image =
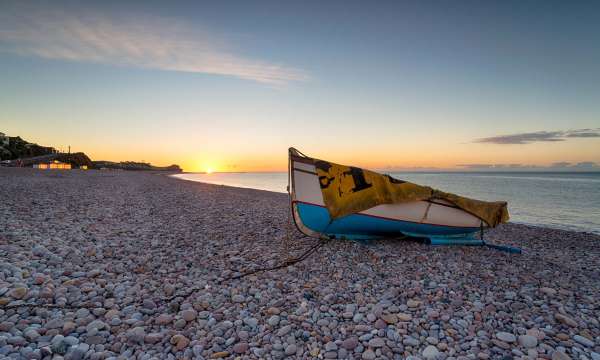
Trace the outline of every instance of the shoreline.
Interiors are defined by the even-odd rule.
[[[175,174],[164,174],[179,180],[200,183],[217,186],[223,186],[232,188],[243,189],[250,189],[260,191],[264,191],[287,195],[288,193],[285,191],[276,191],[272,190],[255,188],[248,186],[223,184],[215,182],[209,182],[200,180],[196,180],[183,178],[178,175],[193,174],[199,174],[197,173],[179,173]],[[593,230],[589,230],[570,228],[567,226],[560,227],[558,226],[552,226],[545,224],[541,224],[522,222],[510,220],[508,223],[520,225],[524,225],[544,229],[558,230],[577,233],[581,233],[593,235],[600,235],[600,230],[595,231]],[[234,174],[240,174],[239,172]]]
[[[559,356],[595,358],[600,352],[600,235],[510,223],[486,232],[489,242],[522,247],[522,255],[507,254],[482,247],[434,247],[410,241],[378,240],[369,243],[332,240],[304,261],[289,267],[223,283],[219,282],[241,271],[283,263],[286,251],[296,257],[317,241],[300,235],[289,222],[287,194],[196,182],[152,172],[43,172],[31,169],[0,169],[0,355],[49,359],[48,351],[69,358],[208,358],[316,358],[394,359],[414,356],[421,358],[459,359],[473,353],[480,359],[510,356],[548,359]],[[9,308],[20,303],[38,304],[30,307]]]
[[[235,185],[222,184],[218,183],[213,183],[205,181],[186,179],[180,177],[177,175],[184,175],[182,174],[164,174],[172,178],[182,181],[199,183],[208,185],[217,186],[222,186],[231,188],[236,189],[246,189],[259,191],[263,191],[276,194],[283,194],[288,196],[288,192],[284,191],[278,191],[270,190],[255,188],[249,186]]]

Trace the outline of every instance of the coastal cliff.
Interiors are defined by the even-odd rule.
[[[152,165],[148,163],[127,161],[123,162],[99,161],[94,161],[93,164],[94,168],[101,169],[119,169],[124,170],[145,171],[170,171],[181,172],[182,170],[178,165],[174,164],[169,166],[161,167]]]
[[[10,137],[0,133],[0,160],[12,160],[22,158],[28,158],[53,154],[57,154],[58,152],[55,148],[42,146],[23,140],[20,136]]]
[[[53,147],[43,146],[33,143],[27,141],[18,136],[14,137],[7,136],[3,133],[0,133],[0,160],[4,166],[31,166],[35,164],[57,161],[70,164],[74,167],[80,167],[85,166],[90,169],[112,169],[145,171],[164,171],[181,172],[182,170],[179,166],[175,164],[163,167],[155,166],[149,163],[126,161],[122,162],[102,161],[93,161],[84,152],[68,153],[62,153]]]

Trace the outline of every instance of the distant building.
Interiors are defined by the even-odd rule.
[[[33,168],[40,169],[61,169],[66,170],[71,169],[71,164],[67,163],[63,163],[56,160],[52,161],[54,162],[46,163],[41,163],[35,164],[34,163]]]

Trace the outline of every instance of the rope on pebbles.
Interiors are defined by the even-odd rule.
[[[312,254],[331,240],[328,238],[321,238],[318,243],[312,246],[298,257],[290,259],[286,254],[286,259],[283,263],[271,267],[257,268],[245,271],[222,279],[215,282],[216,285],[221,285],[229,281],[236,280],[255,274],[268,271],[273,271],[285,268],[306,260]],[[22,303],[16,303],[18,304],[7,305],[1,308],[4,310],[23,308],[38,308],[71,310],[85,308],[92,309],[99,306],[92,304],[83,304],[75,306],[56,304]],[[205,287],[193,287],[182,293],[178,293],[168,297],[164,297],[158,300],[166,304],[177,298],[185,299],[189,297],[197,291],[205,289]],[[140,305],[144,302],[140,300],[129,305]]]

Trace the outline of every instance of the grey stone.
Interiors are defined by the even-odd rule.
[[[235,344],[233,347],[233,351],[238,354],[242,354],[246,352],[248,350],[249,346],[250,345],[246,342],[242,342]]]
[[[136,343],[142,343],[144,340],[145,334],[146,336],[145,329],[142,327],[135,327],[126,332],[127,339],[131,342]]]
[[[256,328],[258,325],[258,321],[256,318],[250,317],[246,317],[248,318],[244,318],[243,322],[247,325],[252,328]]]
[[[109,329],[109,326],[107,324],[100,320],[95,320],[91,322],[86,326],[86,330],[87,332],[91,332],[94,330],[100,331],[101,330],[105,329]]]
[[[499,332],[495,335],[498,339],[507,343],[512,343],[516,341],[516,339],[515,335],[512,334],[507,332]]]
[[[585,346],[586,347],[594,347],[594,342],[591,340],[585,337],[579,335],[575,335],[574,337],[573,335],[573,340]]]
[[[329,342],[325,344],[325,350],[328,351],[336,351],[338,350],[338,346],[333,342]]]
[[[353,337],[352,337],[344,340],[341,345],[344,349],[351,350],[355,349],[358,345],[358,341],[357,338]]]
[[[372,360],[376,359],[376,355],[371,349],[367,349],[367,350],[363,352],[361,358],[364,360]]]
[[[536,347],[538,343],[538,339],[536,337],[529,335],[520,335],[518,339],[520,345],[526,348],[534,348]]]
[[[438,358],[440,354],[437,348],[438,347],[436,347],[432,345],[429,345],[424,349],[422,354],[425,359],[429,360],[433,360]]]
[[[297,350],[297,346],[295,344],[291,344],[287,346],[286,346],[285,350],[285,354],[289,356],[296,354]]]
[[[368,344],[371,347],[377,348],[382,347],[385,345],[385,341],[381,338],[377,337],[372,339],[371,339]]]
[[[277,331],[277,336],[281,337],[287,335],[292,329],[291,325],[286,325],[282,327]]]
[[[407,337],[403,340],[403,344],[408,346],[412,346],[415,347],[420,345],[420,341],[419,340],[412,337]]]

